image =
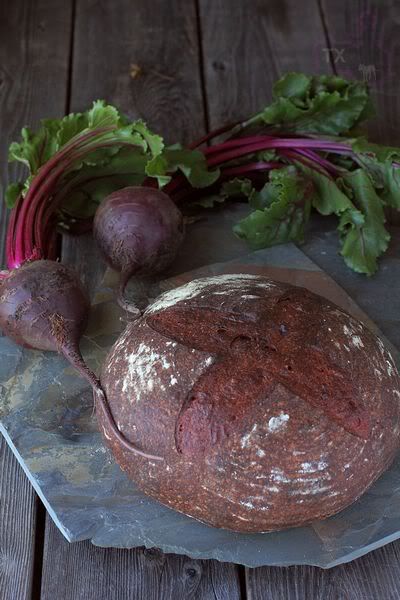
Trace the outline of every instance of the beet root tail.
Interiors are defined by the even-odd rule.
[[[134,302],[131,302],[125,299],[125,290],[130,278],[131,278],[136,270],[136,268],[132,269],[125,270],[121,272],[119,285],[117,297],[117,302],[120,307],[131,315],[133,320],[141,316],[141,312]]]
[[[149,454],[139,449],[133,444],[121,433],[116,424],[108,404],[105,393],[97,376],[87,365],[84,360],[77,344],[69,344],[63,346],[60,350],[62,354],[68,361],[91,386],[93,390],[96,410],[101,411],[103,415],[114,435],[125,448],[135,454],[151,460],[164,460],[160,456]]]

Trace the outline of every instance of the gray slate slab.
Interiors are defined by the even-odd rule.
[[[156,546],[167,552],[181,553],[196,558],[212,558],[251,566],[305,564],[328,567],[348,561],[400,537],[400,458],[356,504],[336,516],[308,527],[266,534],[238,534],[212,528],[177,513],[144,496],[117,466],[108,450],[103,446],[93,411],[92,395],[86,385],[57,354],[23,350],[4,337],[0,341],[0,429],[59,529],[70,542],[89,539],[96,545],[108,547]],[[193,239],[208,239],[203,258],[190,264],[187,247],[180,258],[182,266],[199,267],[195,274],[178,275],[160,285],[163,290],[199,274],[239,271],[257,272],[263,269],[268,275],[317,288],[355,314],[361,314],[354,303],[304,252],[326,268],[331,268],[337,280],[346,286],[354,285],[353,295],[395,343],[399,341],[400,324],[396,307],[400,277],[387,281],[387,273],[400,275],[397,257],[389,255],[383,262],[384,292],[381,280],[362,280],[359,287],[354,282],[355,275],[347,272],[335,255],[336,243],[334,234],[328,232],[312,237],[302,251],[292,245],[282,246],[244,256],[245,248],[234,240],[230,249],[225,246],[229,237],[224,234],[222,248],[220,242],[220,227],[206,221],[193,226]],[[123,326],[119,310],[108,298],[111,292],[105,287],[97,296],[99,303],[94,306],[89,327],[82,343],[83,352],[91,367],[98,369],[109,347]],[[201,268],[211,255],[224,260],[236,257],[233,262]],[[227,227],[237,217],[235,208],[220,217]],[[371,288],[380,296],[379,305],[371,304]]]

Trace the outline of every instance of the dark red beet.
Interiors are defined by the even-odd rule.
[[[30,348],[63,352],[66,345],[77,344],[86,326],[90,305],[89,299],[80,281],[71,269],[57,262],[48,260],[40,260],[25,264],[21,267],[13,270],[10,274],[0,285],[0,325],[4,333],[20,345]]]
[[[0,327],[4,333],[18,344],[28,348],[50,351],[56,351],[62,354],[92,386],[96,403],[96,408],[101,411],[110,424],[121,443],[128,449],[147,458],[158,458],[140,451],[127,440],[119,431],[111,413],[99,380],[84,362],[79,347],[79,341],[86,327],[90,305],[89,299],[80,281],[73,270],[57,262],[48,260],[37,260],[12,271],[0,284]]]
[[[134,307],[122,299],[128,279],[134,275],[152,275],[160,272],[169,266],[173,260],[184,236],[182,214],[171,199],[166,194],[159,190],[151,188],[138,186],[128,187],[113,193],[104,200],[96,212],[93,229],[94,236],[106,260],[111,267],[121,273],[119,296],[119,303],[129,311],[137,311]]]

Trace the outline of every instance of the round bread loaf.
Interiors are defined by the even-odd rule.
[[[399,376],[392,358],[381,341],[362,324],[326,300],[304,289],[249,275],[226,275],[197,280],[160,296],[137,321],[130,323],[111,350],[103,368],[101,379],[116,423],[122,434],[140,449],[163,458],[157,461],[136,455],[119,444],[106,420],[99,413],[100,427],[118,463],[145,493],[166,505],[211,525],[244,532],[260,532],[301,525],[333,515],[355,501],[391,463],[400,444],[400,397]]]

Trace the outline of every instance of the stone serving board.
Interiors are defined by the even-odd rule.
[[[167,552],[181,553],[196,558],[211,558],[243,564],[248,566],[306,564],[329,567],[348,561],[400,537],[400,458],[357,503],[336,516],[311,526],[264,534],[240,534],[212,528],[171,510],[144,496],[117,466],[108,450],[103,446],[94,415],[91,391],[62,358],[54,354],[22,349],[3,336],[0,340],[0,429],[58,528],[70,542],[89,539],[96,545],[107,547],[158,547]],[[234,260],[210,265],[169,279],[152,287],[151,296],[199,276],[232,272],[255,273],[304,286],[329,298],[376,329],[369,319],[342,289],[298,248],[291,244],[242,256]],[[98,369],[113,341],[123,327],[120,311],[112,300],[114,278],[108,274],[96,296],[88,330],[82,342],[83,354],[92,368]]]

